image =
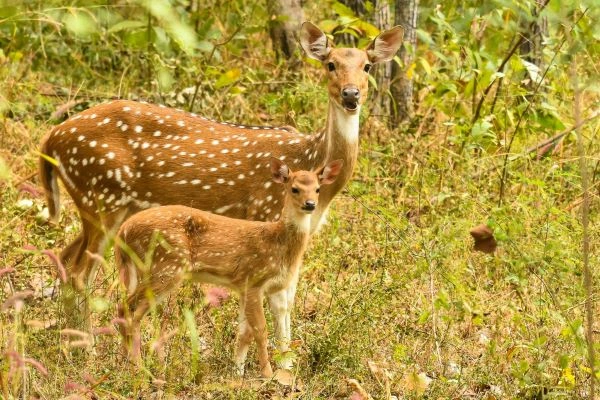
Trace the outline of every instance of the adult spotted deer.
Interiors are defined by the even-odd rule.
[[[237,125],[209,120],[195,114],[145,103],[121,100],[100,104],[78,114],[56,127],[43,138],[41,148],[40,173],[51,217],[57,221],[59,214],[59,192],[56,179],[60,177],[78,209],[82,220],[82,233],[62,251],[61,258],[76,286],[83,288],[97,262],[95,254],[103,252],[107,239],[127,217],[141,210],[155,206],[181,204],[235,218],[266,221],[277,220],[281,215],[284,192],[270,181],[268,158],[274,156],[285,161],[295,169],[311,170],[329,160],[342,159],[346,167],[334,184],[325,187],[311,221],[311,233],[324,221],[331,201],[350,179],[358,154],[359,111],[367,96],[369,70],[373,64],[392,59],[401,45],[403,33],[401,26],[380,33],[365,49],[335,48],[323,32],[310,22],[304,22],[300,35],[301,44],[307,55],[322,62],[328,78],[329,103],[326,127],[323,132],[306,136],[292,129]],[[275,318],[280,349],[285,351],[290,335],[290,311],[295,291],[297,275],[287,290],[268,297]]]
[[[319,190],[334,182],[342,167],[343,160],[336,160],[313,172],[304,171],[292,172],[285,163],[272,157],[269,164],[273,182],[284,184],[283,208],[279,220],[272,222],[263,222],[234,219],[183,206],[165,206],[148,209],[134,215],[124,222],[117,235],[115,255],[122,279],[128,291],[128,300],[119,312],[129,323],[122,330],[125,342],[133,342],[136,359],[140,353],[140,321],[150,308],[152,302],[158,301],[179,287],[181,282],[187,279],[227,286],[240,293],[240,322],[235,359],[238,369],[242,374],[249,345],[253,338],[257,344],[260,369],[263,376],[270,377],[272,373],[267,350],[267,334],[262,295],[285,291],[298,273],[311,231],[311,215],[319,205]]]

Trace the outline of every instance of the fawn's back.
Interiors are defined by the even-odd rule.
[[[118,235],[127,245],[148,267],[155,294],[161,293],[160,283],[184,278],[226,286],[235,289],[241,287],[264,286],[266,280],[276,277],[282,281],[271,281],[266,291],[280,290],[286,283],[287,273],[281,274],[287,265],[293,268],[299,263],[308,237],[307,232],[300,232],[296,229],[287,229],[281,226],[282,222],[263,222],[240,220],[222,216],[184,206],[164,206],[142,211],[129,218],[121,227]],[[138,275],[145,269],[136,266],[125,250],[117,246],[117,261],[122,269],[124,263],[129,264],[125,270],[125,283],[130,293],[135,290],[139,279]]]

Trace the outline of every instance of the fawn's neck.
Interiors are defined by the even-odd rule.
[[[287,234],[298,237],[297,239],[303,236],[307,237],[310,233],[311,219],[311,214],[307,214],[302,212],[289,204],[288,196],[284,201],[280,222],[281,229]]]

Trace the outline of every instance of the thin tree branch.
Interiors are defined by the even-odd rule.
[[[508,166],[508,162],[511,149],[520,127],[523,121],[525,116],[531,107],[532,102],[529,102],[524,110],[520,114],[514,129],[513,134],[508,145],[505,153],[500,181],[499,197],[498,204],[501,206],[505,188],[505,184]],[[568,34],[561,42],[555,52],[552,59],[540,79],[532,94],[537,95],[542,83],[554,62],[561,48],[567,42]],[[576,26],[579,21],[585,16],[589,9],[590,8],[586,8],[580,17],[575,22],[573,26]],[[567,33],[571,34],[573,28]]]
[[[589,221],[589,178],[585,150],[583,142],[584,138],[580,127],[583,122],[581,118],[581,109],[582,95],[577,72],[578,57],[576,53],[573,57],[571,65],[571,77],[574,93],[574,104],[573,109],[576,125],[577,143],[583,198],[581,209],[581,222],[583,231],[582,246],[584,287],[586,296],[585,306],[586,322],[586,337],[589,367],[591,371],[589,398],[591,400],[595,400],[595,353],[593,331],[594,317],[592,295],[593,297],[593,278],[589,263],[590,242]],[[572,40],[571,35],[568,37]]]
[[[520,37],[507,54],[497,69],[497,72],[500,73],[503,71],[505,66],[526,39],[526,35],[519,34]],[[482,106],[488,94],[495,83],[496,83],[497,79],[495,78],[486,88],[482,96],[479,101],[477,106],[472,120],[473,125],[479,118]],[[537,11],[536,16],[539,16],[546,6],[549,4],[550,0],[546,0],[540,7]],[[537,22],[537,18],[536,20],[531,22],[528,28],[530,30],[534,27]],[[541,32],[536,32],[537,35],[541,34]]]
[[[559,140],[571,132],[580,128],[584,125],[593,120],[600,117],[600,111],[587,118],[582,120],[578,123],[571,127],[566,129],[559,133],[527,149],[525,152],[527,154],[531,153],[535,151]]]
[[[211,52],[207,60],[207,63],[210,63],[215,53],[217,48],[225,45],[231,41],[241,30],[243,27],[243,25],[239,25],[233,33],[227,38],[221,42],[214,44]],[[201,79],[198,78],[196,82],[194,93],[188,107],[188,111],[192,112],[199,89],[201,83]]]

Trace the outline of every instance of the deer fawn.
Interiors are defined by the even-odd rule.
[[[335,160],[314,172],[303,171],[293,172],[280,160],[272,158],[269,164],[273,182],[284,184],[284,196],[280,219],[272,223],[234,219],[183,206],[164,206],[145,210],[129,218],[119,229],[115,256],[120,273],[128,292],[127,306],[120,309],[121,316],[128,319],[128,326],[122,330],[125,340],[135,337],[133,347],[140,346],[140,321],[149,309],[153,301],[158,301],[177,288],[184,279],[227,286],[240,293],[240,323],[235,355],[237,368],[243,373],[244,363],[250,342],[254,339],[257,344],[261,375],[270,377],[272,372],[268,357],[266,323],[262,305],[263,295],[285,290],[297,274],[307,245],[311,228],[311,214],[318,208],[320,187],[334,182],[341,170],[343,160]],[[139,347],[132,352],[139,356]]]
[[[119,100],[98,105],[78,114],[56,127],[46,135],[41,144],[40,175],[45,192],[51,217],[57,221],[59,214],[59,195],[57,176],[61,179],[79,211],[82,222],[82,233],[62,251],[61,256],[75,287],[82,289],[93,277],[97,262],[96,253],[103,253],[108,238],[127,217],[141,210],[156,206],[181,204],[231,217],[251,220],[272,221],[281,217],[284,192],[270,181],[268,158],[274,156],[285,161],[295,169],[311,170],[328,160],[342,159],[346,166],[341,176],[335,183],[324,188],[311,220],[311,233],[324,222],[331,200],[345,185],[351,177],[358,153],[359,111],[367,96],[369,70],[373,64],[392,59],[402,43],[403,31],[399,26],[383,32],[364,50],[352,48],[334,48],[325,34],[310,22],[304,22],[300,33],[301,44],[308,56],[322,62],[328,78],[329,106],[325,131],[314,135],[304,135],[292,129],[237,125],[212,121],[195,114],[140,102]],[[276,320],[278,342],[284,352],[290,337],[290,313],[298,277],[295,276],[287,291],[270,295],[271,310]],[[53,164],[47,157],[53,158],[58,164]]]

